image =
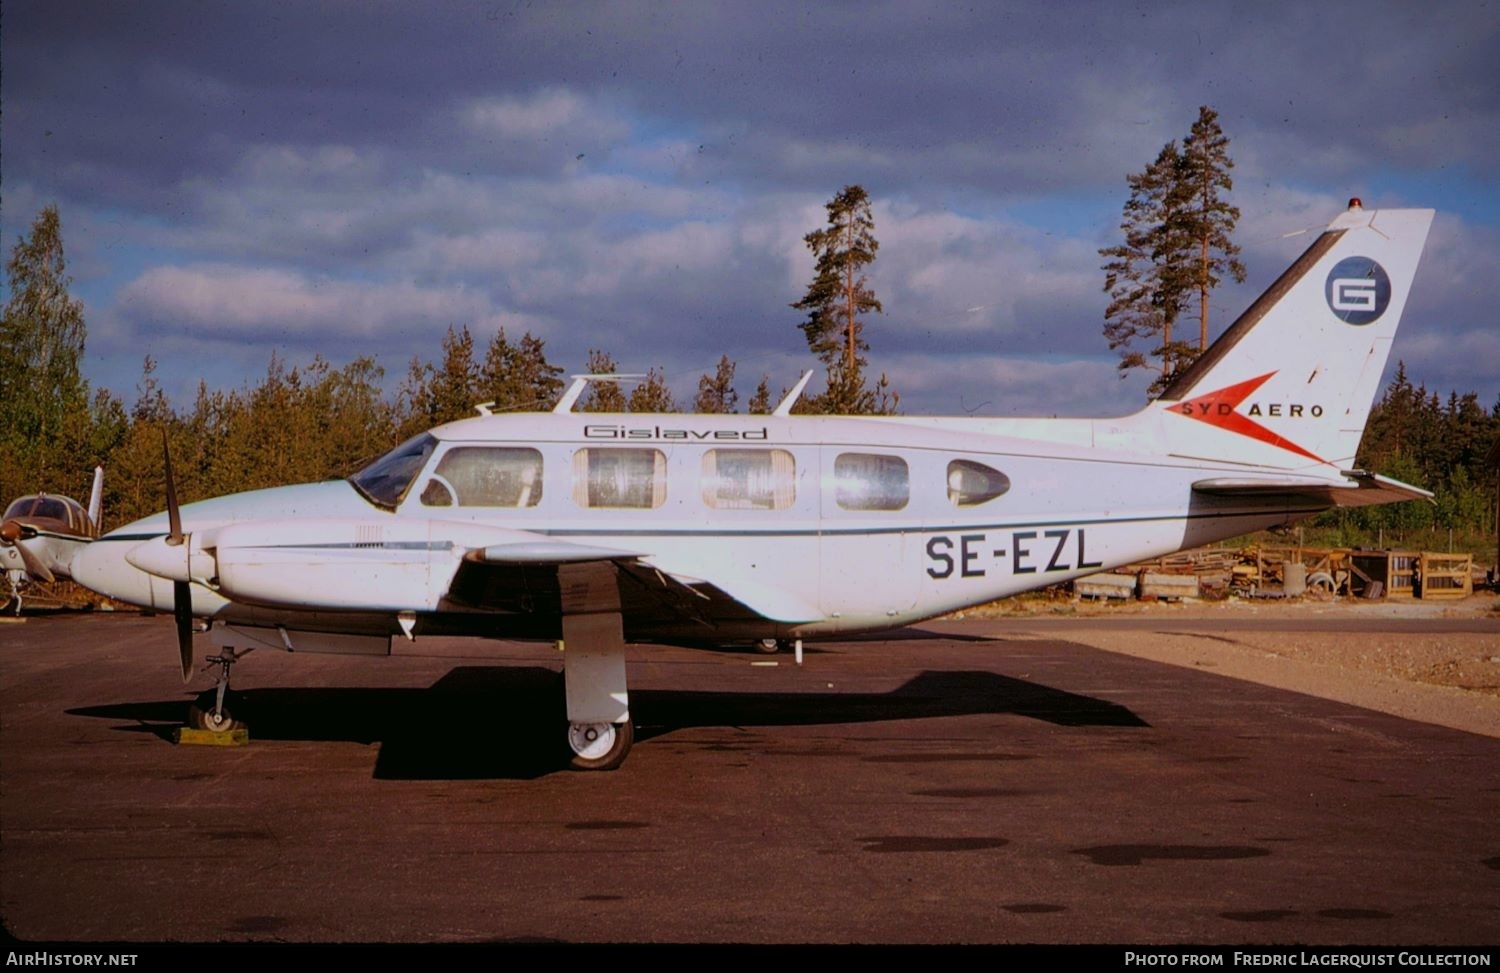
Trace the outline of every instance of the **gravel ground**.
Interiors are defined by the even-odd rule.
[[[1031,618],[1038,621],[1036,637],[1062,637],[1113,652],[1214,671],[1224,675],[1346,702],[1422,721],[1500,738],[1500,623],[1500,596],[1490,593],[1459,601],[1255,600],[1232,598],[1226,601],[1171,604],[1011,601],[964,613],[959,618]],[[1473,619],[1475,630],[1456,632],[1381,632],[1381,620],[1422,619]],[[1161,626],[1069,627],[1067,618],[1161,620]],[[1203,621],[1236,620],[1219,634],[1209,634]],[[1274,622],[1274,630],[1259,631],[1243,626],[1242,619]],[[1172,632],[1173,621],[1193,621],[1192,632]],[[1344,620],[1351,622],[1351,631],[1320,631]],[[1298,622],[1307,622],[1308,631],[1298,631]]]

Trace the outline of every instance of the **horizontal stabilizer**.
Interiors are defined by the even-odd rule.
[[[1362,471],[1344,471],[1345,482],[1308,477],[1244,478],[1217,478],[1198,481],[1192,485],[1195,492],[1211,496],[1254,498],[1294,498],[1323,503],[1329,506],[1354,507],[1423,499],[1430,501],[1433,496],[1431,492],[1382,476]]]

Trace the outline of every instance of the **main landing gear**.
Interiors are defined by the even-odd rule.
[[[561,593],[566,711],[566,759],[571,770],[614,770],[623,763],[632,745],[634,734],[629,712],[622,619],[616,569],[608,562],[561,565],[558,575]]]

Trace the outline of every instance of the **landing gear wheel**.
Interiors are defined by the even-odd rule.
[[[567,723],[567,735],[570,757],[568,765],[570,769],[598,771],[614,770],[622,764],[633,743],[633,723],[628,720],[622,723]]]
[[[195,729],[217,732],[227,732],[245,727],[245,722],[236,718],[230,706],[235,702],[232,697],[228,697],[219,712],[215,714],[216,691],[211,690],[201,695],[188,707],[188,725]]]
[[[776,654],[783,650],[785,644],[783,640],[779,640],[772,638],[757,640],[753,645],[755,651],[762,654]]]

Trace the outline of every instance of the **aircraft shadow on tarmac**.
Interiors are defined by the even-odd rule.
[[[559,672],[543,667],[459,666],[428,688],[262,688],[238,693],[236,713],[247,720],[254,740],[381,743],[374,776],[383,779],[534,779],[561,767],[562,712]],[[630,695],[638,742],[694,727],[800,726],[987,714],[1014,714],[1064,726],[1141,727],[1149,726],[1125,706],[985,671],[924,671],[893,691],[881,693],[761,693],[634,689]],[[115,729],[153,733],[167,740],[186,715],[187,700],[107,704],[67,710],[69,715],[132,722]]]

